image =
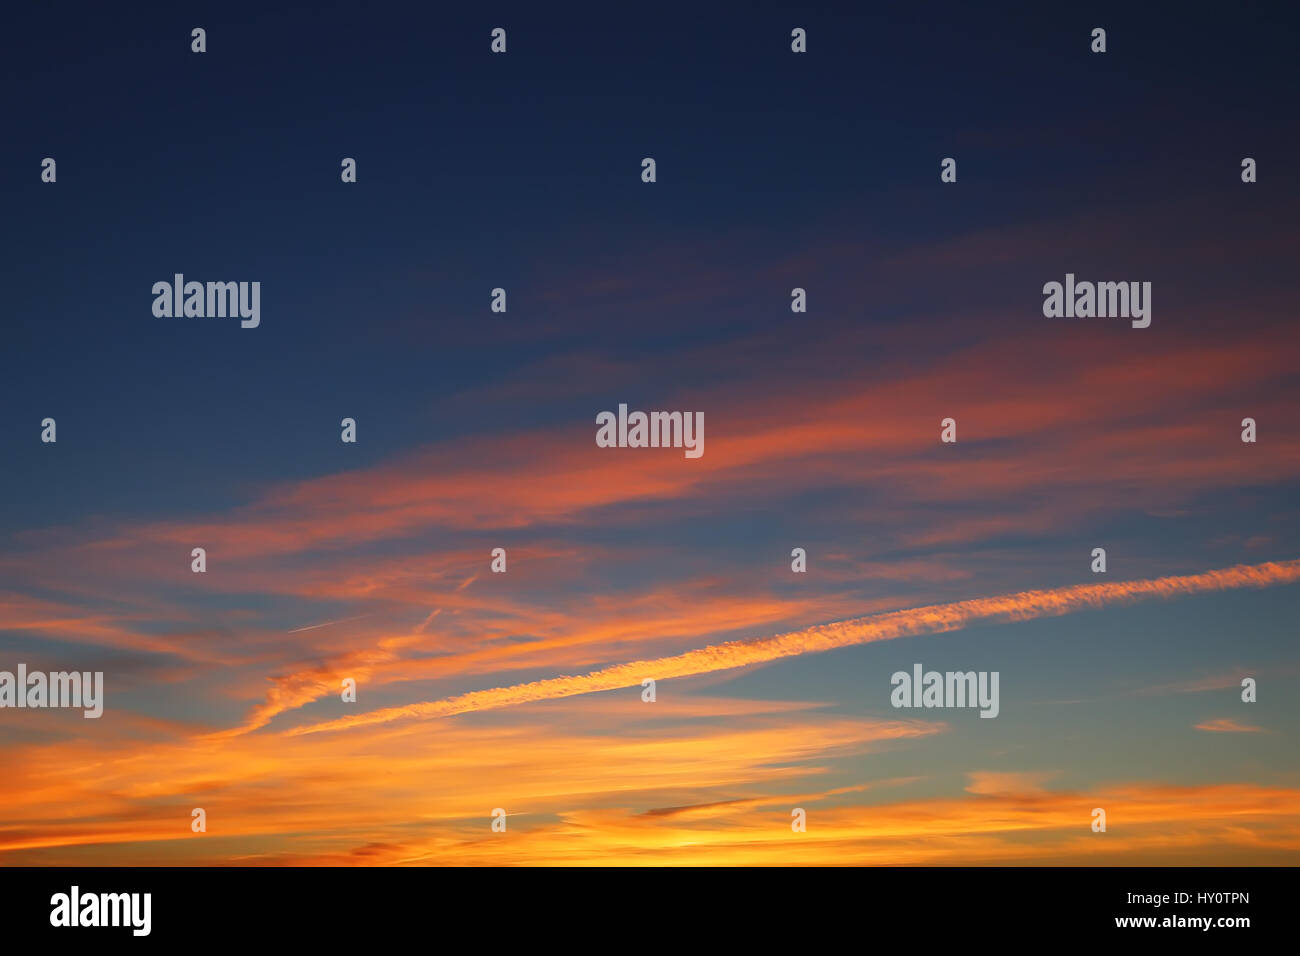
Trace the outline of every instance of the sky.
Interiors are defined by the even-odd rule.
[[[1294,865],[1300,857],[1300,652],[1299,372],[1295,319],[1297,92],[1288,12],[1070,3],[1026,12],[956,4],[603,6],[210,5],[16,10],[2,95],[5,310],[0,379],[0,670],[103,672],[105,711],[0,708],[0,865]],[[596,415],[619,408],[703,412],[705,450],[597,447]],[[1151,322],[1043,316],[1044,283],[1081,280],[1151,282]],[[999,673],[1000,710],[893,707],[891,674],[925,670]],[[261,321],[153,315],[154,282],[260,281]],[[507,30],[507,53],[490,52],[492,28]],[[1089,51],[1094,26],[1108,31],[1105,54]]]

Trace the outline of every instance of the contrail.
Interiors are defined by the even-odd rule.
[[[296,633],[347,622],[373,616],[380,612],[372,612],[372,613],[331,621],[329,621],[318,624],[292,629],[287,633]]]
[[[881,640],[953,631],[978,622],[1021,621],[1156,598],[1240,588],[1257,588],[1300,581],[1300,558],[1287,561],[1238,566],[1189,575],[1031,591],[895,611],[807,628],[771,637],[713,645],[672,656],[615,665],[577,676],[564,676],[475,691],[444,699],[388,708],[288,730],[287,735],[333,731],[409,718],[431,718],[641,685],[643,678],[664,679],[686,677]]]

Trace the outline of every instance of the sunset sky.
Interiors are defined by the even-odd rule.
[[[0,709],[0,865],[749,864],[1294,864],[1300,861],[1300,343],[1296,331],[1296,83],[1289,36],[1263,13],[1243,19],[1135,14],[1124,5],[1086,5],[1012,16],[938,3],[850,15],[820,7],[439,10],[315,5],[276,15],[222,2],[179,12],[19,10],[4,146],[6,309],[0,380],[0,669],[103,671],[105,711]],[[151,285],[179,273],[196,280],[262,282],[261,321],[153,317]],[[1000,713],[891,707],[891,673],[924,669],[1000,672]],[[1082,279],[1152,282],[1152,323],[1043,317],[1044,282]],[[597,448],[595,416],[618,408],[703,411],[706,450]],[[1088,52],[1092,27],[1108,29],[1108,53]],[[508,54],[488,52],[494,26],[508,29]],[[192,27],[207,28],[208,53],[190,53]],[[808,29],[808,54],[789,51],[794,26]],[[358,182],[340,183],[341,158],[357,158]],[[808,313],[791,313],[791,288],[807,289]],[[492,548],[507,549],[508,573],[489,571]],[[39,181],[44,156],[58,159],[57,183]],[[1240,181],[1244,156],[1258,159],[1259,182]],[[952,156],[959,181],[940,183],[939,160]],[[508,290],[508,312],[489,311],[492,288]],[[43,418],[57,419],[57,444],[40,442]],[[357,443],[340,442],[342,418],[357,420]],[[658,182],[640,182],[644,156],[656,158]],[[808,573],[791,573],[794,547],[807,549]],[[1242,418],[1257,420],[1258,442],[1241,442]],[[939,442],[945,417],[957,420],[957,443]],[[1258,681],[1258,702],[1241,701],[1242,678]]]

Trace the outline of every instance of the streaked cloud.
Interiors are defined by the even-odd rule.
[[[574,677],[560,677],[467,693],[450,698],[381,710],[293,729],[290,734],[334,731],[407,718],[431,718],[634,686],[647,677],[663,680],[725,670],[875,641],[956,630],[975,622],[1028,620],[1153,598],[1164,598],[1236,588],[1257,588],[1300,581],[1300,558],[1155,579],[1084,585],[1051,590],[1027,592],[906,610],[813,627],[761,640],[730,642],[660,659],[631,662]]]
[[[1233,718],[1221,718],[1203,721],[1196,724],[1194,729],[1215,733],[1261,733],[1265,732],[1263,728],[1241,722]]]

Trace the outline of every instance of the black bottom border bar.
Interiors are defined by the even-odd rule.
[[[1026,941],[1097,936],[1230,942],[1257,931],[1284,930],[1297,885],[1295,868],[1180,867],[1176,868],[879,868],[658,869],[202,868],[0,868],[0,911],[6,940],[118,940],[129,945],[266,941],[338,943],[345,940],[376,942],[393,934],[477,943],[542,943],[546,937],[578,936],[593,948],[617,947],[643,933],[674,945],[734,944],[750,939],[769,944],[786,935],[812,944],[848,933],[850,939],[923,943],[945,939]]]

